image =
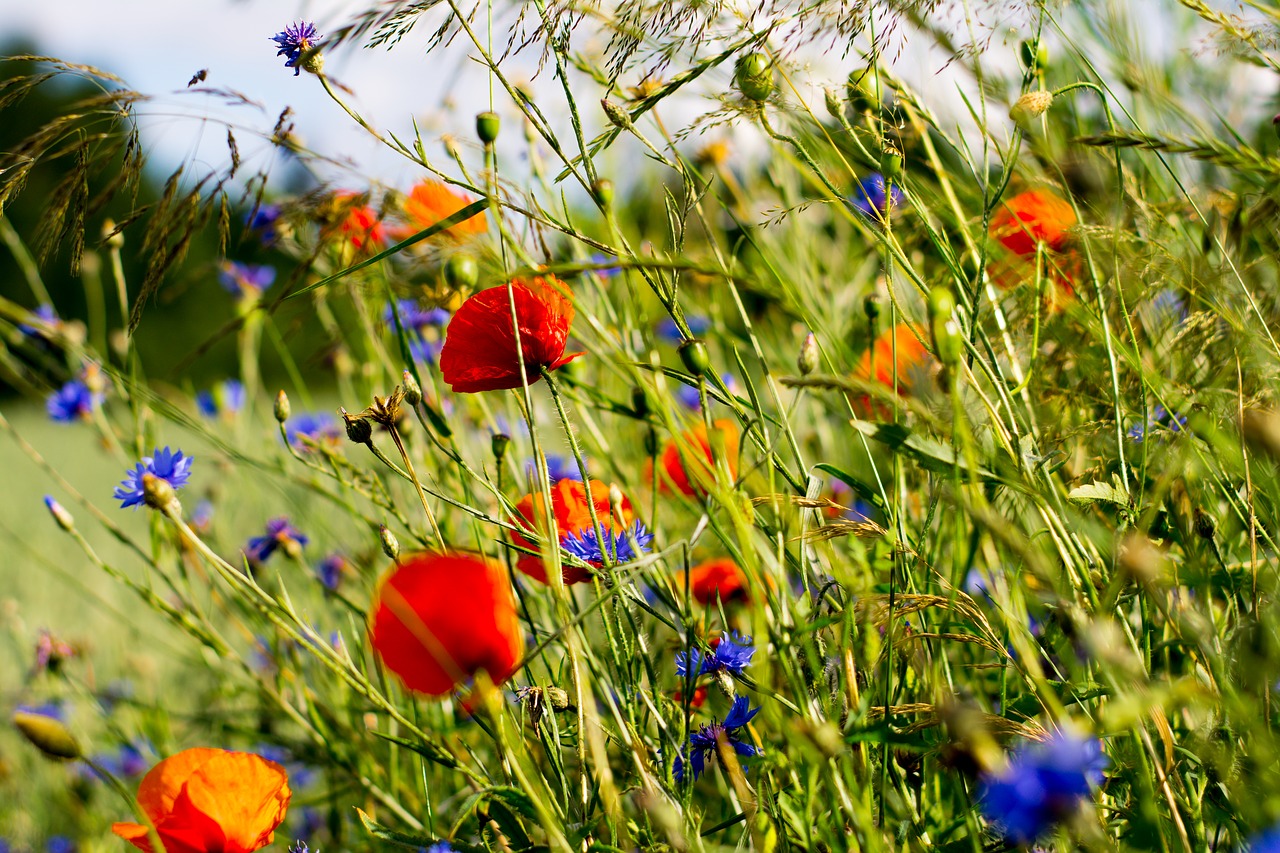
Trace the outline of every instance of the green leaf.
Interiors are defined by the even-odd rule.
[[[412,236],[352,266],[333,274],[288,295],[285,299],[293,299],[367,267],[410,246],[435,235],[471,218],[476,215],[484,212],[489,206],[488,199],[481,199],[470,204]]]
[[[866,484],[836,466],[825,463],[818,463],[814,467],[839,479],[848,485],[863,500],[880,509],[884,509],[885,503],[881,495]]]
[[[1099,502],[1111,504],[1126,508],[1130,507],[1130,496],[1120,483],[1110,484],[1098,481],[1094,481],[1093,483],[1076,487],[1069,492],[1068,499],[1074,502],[1084,504],[1095,502]]]
[[[950,473],[958,469],[962,474],[980,477],[984,479],[1003,482],[996,474],[982,467],[971,469],[967,462],[950,446],[935,439],[922,436],[900,424],[854,421],[854,428],[868,437],[890,448],[894,453],[909,457],[926,469],[940,473]]]
[[[459,767],[457,760],[437,746],[413,741],[396,736],[374,730],[369,731],[375,736],[408,749],[432,762],[451,769]]]
[[[470,853],[484,849],[456,841],[424,835],[416,835],[393,830],[378,823],[357,806],[356,811],[366,830],[373,836],[379,839],[399,845],[416,849],[429,847],[436,844],[445,843],[461,853]]]

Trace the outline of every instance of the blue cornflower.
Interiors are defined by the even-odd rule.
[[[66,423],[78,420],[88,420],[93,412],[102,402],[102,394],[92,391],[81,379],[72,379],[65,383],[62,387],[47,398],[46,409],[51,419],[58,422]]]
[[[252,210],[246,217],[246,225],[249,229],[258,233],[263,244],[268,246],[274,243],[278,236],[276,225],[282,213],[281,205],[268,203],[259,205]]]
[[[1250,853],[1280,853],[1280,823],[1271,828],[1252,837],[1247,843],[1245,849]]]
[[[304,52],[309,51],[323,39],[312,22],[300,21],[288,26],[281,32],[271,38],[280,47],[277,56],[287,56],[286,67],[295,69],[295,77],[301,72],[300,61]]]
[[[639,520],[635,521],[621,536],[607,526],[603,528],[609,555],[619,564],[629,562],[638,558],[639,554],[646,553],[654,535],[649,532]],[[564,537],[561,544],[564,550],[592,565],[601,566],[605,558],[593,524],[588,526],[576,534],[570,534]]]
[[[336,553],[327,556],[317,565],[316,570],[317,577],[325,588],[331,591],[336,591],[341,584],[343,577],[349,572],[349,563],[343,555]]]
[[[879,222],[884,220],[891,211],[903,201],[904,196],[902,191],[896,183],[890,185],[886,192],[886,181],[881,173],[873,172],[861,180],[847,201],[852,207],[864,216]]]
[[[76,853],[78,848],[74,841],[64,836],[51,836],[46,843],[46,849],[47,853]]]
[[[563,479],[567,479],[582,482],[582,475],[574,458],[561,456],[547,456],[546,461],[548,477],[552,484]],[[526,465],[530,478],[536,479],[537,475],[535,463],[531,461]]]
[[[756,651],[751,637],[742,637],[736,632],[725,632],[718,644],[704,656],[700,650],[692,649],[686,653],[678,653],[675,660],[677,674],[686,678],[691,672],[696,675],[724,672],[734,676],[743,676]]]
[[[395,313],[399,314],[401,324],[407,329],[418,330],[428,327],[442,327],[448,324],[451,314],[445,309],[437,307],[428,309],[421,306],[416,300],[406,299],[397,301],[394,307],[389,304],[385,307],[383,317],[385,325],[391,329],[395,328]]]
[[[253,265],[230,261],[224,261],[219,267],[219,280],[224,289],[233,296],[257,295],[271,286],[276,276],[275,268],[268,265]]]
[[[61,324],[60,319],[52,305],[46,303],[39,306],[31,313],[37,325],[20,324],[18,329],[21,334],[27,337],[47,338],[51,332],[58,330]]]
[[[286,428],[286,435],[290,443],[303,449],[307,446],[298,439],[304,437],[318,443],[326,441],[337,441],[340,437],[339,427],[335,418],[328,414],[300,413],[289,418]]]
[[[739,695],[734,700],[731,710],[722,723],[713,722],[702,726],[690,736],[686,749],[695,781],[704,770],[707,757],[716,755],[718,738],[723,737],[727,743],[739,756],[750,757],[762,754],[762,750],[744,741],[742,729],[758,714],[760,708],[750,709],[748,697]],[[673,774],[678,781],[684,781],[686,756],[682,754],[675,759]]]
[[[67,719],[67,715],[64,705],[59,701],[52,701],[33,706],[22,704],[17,706],[14,713],[22,713],[42,716],[65,723]]]
[[[439,340],[430,340],[418,333],[412,332],[408,343],[410,354],[415,362],[426,364],[435,364],[444,343]]]
[[[1099,740],[1057,731],[1047,741],[1020,748],[1012,757],[1008,766],[998,774],[985,776],[980,782],[979,805],[984,816],[995,825],[1006,840],[1022,845],[1031,843],[1073,812],[1104,780],[1103,772],[1109,763]]]
[[[616,260],[616,256],[602,253],[593,253],[588,260],[588,263],[595,264],[603,264],[611,261]],[[608,267],[592,270],[596,275],[603,279],[611,278],[621,271],[621,267]]]
[[[681,384],[677,391],[677,398],[684,407],[692,412],[701,412],[701,400],[699,391],[696,386]],[[731,374],[722,374],[722,380],[730,393],[737,394],[739,389],[734,378]]]
[[[298,840],[288,848],[288,853],[309,853],[309,847],[305,841]]]
[[[457,853],[448,843],[441,842],[427,847],[419,848],[418,853]]]
[[[147,753],[154,753],[151,743],[140,739],[131,743],[123,744],[116,750],[95,755],[93,761],[96,767],[84,766],[84,777],[90,779],[103,778],[97,768],[117,777],[131,778],[145,774],[151,765],[151,760],[147,757]]]
[[[232,415],[236,414],[243,408],[245,400],[245,390],[243,384],[234,379],[228,379],[219,383],[213,388],[199,392],[196,396],[196,405],[201,414],[209,418],[215,418],[221,413]]]
[[[1156,332],[1165,332],[1178,325],[1187,318],[1188,312],[1185,300],[1173,288],[1165,288],[1160,291],[1152,298],[1147,307],[1147,311],[1152,330]]]
[[[1144,441],[1147,435],[1147,431],[1162,427],[1166,428],[1171,432],[1180,432],[1184,429],[1186,422],[1186,417],[1178,414],[1170,414],[1163,405],[1157,404],[1151,412],[1146,424],[1136,424],[1128,430],[1127,435],[1129,439],[1140,443]]]
[[[674,344],[680,344],[684,339],[674,321],[670,316],[664,318],[657,324],[656,332],[659,339]],[[685,315],[685,322],[694,336],[704,335],[711,327],[711,321],[708,317],[700,315]]]
[[[243,552],[251,564],[259,564],[265,561],[278,549],[283,549],[290,557],[297,557],[303,547],[309,542],[309,538],[293,526],[286,517],[278,517],[267,522],[265,535],[251,538]]]
[[[144,503],[143,475],[149,474],[167,482],[174,490],[180,489],[188,482],[194,457],[186,456],[179,450],[170,450],[168,446],[154,451],[152,456],[144,457],[114,491],[113,497],[122,501],[121,508],[135,507]]]
[[[296,788],[305,788],[315,778],[315,771],[297,759],[289,748],[277,744],[262,743],[255,745],[252,751],[258,755],[285,768],[291,787]]]

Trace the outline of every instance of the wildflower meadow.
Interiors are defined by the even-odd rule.
[[[1279,11],[1271,4],[1165,0],[700,3],[689,0],[386,2],[278,5],[275,28],[235,36],[310,106],[274,111],[209,68],[173,67],[173,91],[139,92],[110,68],[22,49],[0,56],[0,539],[0,853],[416,851],[1280,851],[1280,145]],[[383,76],[397,107],[370,110],[347,76],[409,55],[419,76]],[[337,127],[361,140],[360,156],[336,144]],[[213,11],[190,5],[192,41]]]

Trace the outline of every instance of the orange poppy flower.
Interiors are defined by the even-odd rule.
[[[896,392],[910,392],[920,377],[922,368],[927,368],[932,357],[923,340],[927,340],[927,333],[912,324],[901,323],[880,334],[869,349],[864,353],[854,373],[855,378],[876,382]]]
[[[494,561],[462,553],[415,554],[398,563],[380,584],[369,622],[370,643],[387,668],[396,674],[409,690],[436,696],[444,695],[483,669],[497,685],[512,675],[524,644],[512,590],[504,567]]]
[[[555,481],[551,487],[551,501],[559,538],[562,543],[569,537],[589,531],[595,536],[584,483],[566,478]],[[547,524],[544,495],[540,491],[524,496],[515,507],[530,530],[545,531]],[[609,485],[593,479],[591,483],[591,497],[600,526],[607,538],[612,527],[611,508],[609,502]],[[547,574],[541,556],[521,553],[516,565],[521,572],[542,583],[547,583]],[[593,574],[581,567],[562,564],[562,578],[566,585],[590,581]],[[629,525],[633,519],[631,502],[624,497],[622,508],[624,522]],[[519,534],[512,534],[513,544],[536,550],[536,545]]]
[[[1068,202],[1051,192],[1040,190],[1029,190],[1006,200],[1004,204],[992,217],[990,224],[990,235],[1012,253],[1024,257],[1034,255],[1038,244],[1044,243],[1049,250],[1056,252],[1062,251],[1069,236],[1067,232],[1077,221],[1074,209]]]
[[[283,821],[291,795],[286,772],[279,765],[254,754],[210,748],[190,748],[165,759],[153,767],[140,782],[137,802],[153,823],[167,853],[251,853],[273,842],[275,828]],[[152,848],[146,825],[122,822],[113,824],[112,831],[141,850],[150,852]]]
[[[691,568],[688,583],[692,598],[701,604],[714,604],[718,599],[727,604],[734,602],[745,603],[749,602],[748,583],[746,576],[731,558],[723,557],[706,561]],[[685,574],[681,572],[675,576],[675,591],[680,594],[685,586]]]
[[[430,227],[475,201],[468,196],[452,190],[441,181],[426,180],[416,185],[404,199],[402,205],[405,224],[390,228],[393,237],[397,240],[404,240]],[[488,227],[484,214],[480,213],[447,229],[443,233],[456,240],[462,240],[468,237],[485,233]]]
[[[566,355],[564,351],[574,315],[574,306],[564,283],[552,276],[511,281],[511,293],[505,284],[483,290],[469,297],[458,309],[449,324],[439,362],[442,376],[454,391],[464,393],[521,388],[520,353],[524,363],[524,377],[531,384],[540,380],[542,369],[555,370],[585,353],[579,352]],[[520,352],[517,351],[512,322],[512,300],[519,323]]]
[[[687,496],[703,495],[716,480],[712,466],[715,460],[705,424],[699,424],[667,443],[661,452],[660,459],[664,476],[659,480],[659,489],[665,493],[670,493],[672,488]],[[714,429],[724,437],[724,453],[732,478],[737,478],[741,435],[737,423],[730,419],[717,419],[713,424]],[[653,465],[651,460],[646,466],[646,478],[652,477]],[[689,459],[691,470],[685,466],[685,458]]]

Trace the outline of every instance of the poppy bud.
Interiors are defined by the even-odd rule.
[[[178,512],[181,508],[174,489],[168,480],[148,472],[141,475],[142,487],[145,505],[157,510]]]
[[[950,291],[943,287],[936,287],[930,292],[929,313],[935,351],[940,362],[944,365],[950,366],[958,363],[962,350],[962,344],[958,326],[954,319],[955,301]]]
[[[1051,106],[1054,98],[1053,93],[1046,91],[1030,91],[1020,96],[1010,110],[1009,115],[1016,122],[1023,122],[1043,115]]]
[[[1036,40],[1026,40],[1021,43],[1020,51],[1023,64],[1031,71],[1039,73],[1044,71],[1048,64],[1049,58],[1047,47],[1043,42]]]
[[[879,297],[873,294],[866,297],[864,301],[864,312],[869,322],[874,323],[877,321],[881,313]]]
[[[411,407],[416,407],[422,400],[422,390],[417,380],[410,371],[406,369],[402,374],[404,386],[404,401]]]
[[[705,342],[699,339],[689,339],[681,344],[678,351],[683,364],[687,371],[696,376],[703,376],[710,367],[709,355]]]
[[[632,121],[630,116],[626,111],[607,99],[601,99],[601,105],[607,117],[611,124],[620,129],[630,129],[632,126]]]
[[[362,417],[350,415],[345,408],[340,408],[340,414],[343,419],[347,436],[352,443],[367,445],[371,443],[372,428],[368,421]]]
[[[44,500],[46,506],[56,522],[64,531],[71,531],[74,527],[74,519],[66,509],[51,496],[45,495]]]
[[[494,457],[497,462],[501,463],[504,459],[511,441],[510,436],[500,433],[492,435],[491,442],[491,450]]]
[[[15,726],[23,736],[49,758],[68,760],[75,760],[83,756],[80,745],[65,725],[60,721],[50,716],[19,710],[13,714],[12,720]]]
[[[758,103],[767,100],[773,89],[773,67],[767,56],[759,52],[753,52],[739,58],[735,67],[735,84],[745,97]]]
[[[849,75],[846,86],[846,92],[851,103],[857,112],[865,112],[875,109],[879,109],[883,99],[881,86],[878,74],[874,68],[868,68],[860,72],[856,71]]]
[[[500,117],[497,113],[490,111],[480,112],[476,117],[476,129],[477,135],[486,146],[493,144],[498,137],[500,129]]]
[[[444,267],[444,278],[449,287],[455,290],[471,290],[476,284],[479,277],[479,266],[475,258],[468,253],[460,252],[450,256]]]
[[[641,387],[637,386],[632,389],[631,396],[632,408],[634,413],[637,418],[644,418],[649,414],[649,409],[646,391]]]
[[[901,152],[894,148],[890,147],[882,151],[880,162],[880,171],[886,181],[892,181],[896,182],[902,174],[903,160]]]
[[[591,188],[592,194],[598,205],[603,208],[607,208],[611,206],[614,198],[614,184],[608,179],[600,178],[593,183]]]
[[[396,537],[385,525],[380,525],[378,531],[383,550],[386,555],[393,560],[398,559],[400,552],[400,546]]]
[[[843,116],[844,108],[835,89],[829,88],[824,89],[825,105],[828,112],[832,117],[838,119]]]
[[[276,397],[274,405],[274,414],[275,418],[279,423],[283,424],[289,419],[291,412],[290,400],[284,390],[280,390]]]
[[[802,376],[807,376],[816,370],[819,364],[819,353],[814,334],[810,332],[803,341],[797,361],[798,368]]]

